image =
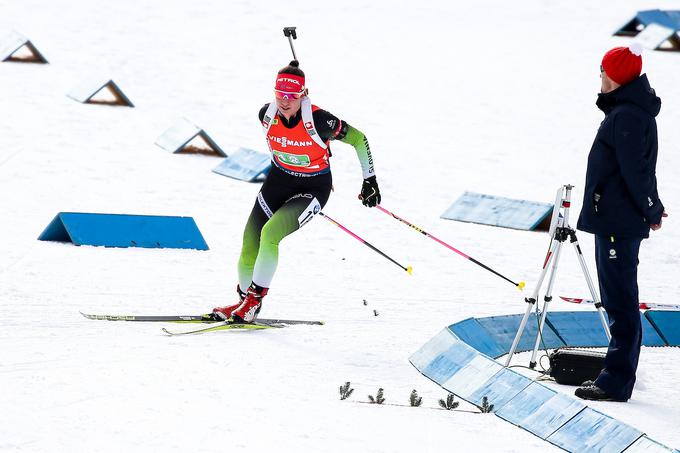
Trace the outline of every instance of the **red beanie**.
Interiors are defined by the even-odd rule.
[[[629,47],[617,47],[610,50],[605,54],[602,60],[602,67],[609,78],[620,85],[626,84],[637,78],[641,74],[642,64],[642,57],[641,59],[642,48],[638,43],[634,43]]]

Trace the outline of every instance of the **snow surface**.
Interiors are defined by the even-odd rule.
[[[580,209],[587,153],[602,116],[593,104],[599,88],[599,62],[606,49],[631,42],[609,34],[641,9],[677,9],[677,1],[551,2],[424,2],[178,1],[0,1],[0,32],[15,29],[30,38],[51,64],[0,63],[0,238],[0,450],[14,452],[356,451],[367,452],[440,451],[557,451],[554,447],[492,415],[437,410],[437,400],[447,393],[414,370],[407,357],[445,326],[465,318],[524,312],[523,295],[507,283],[375,210],[364,209],[356,199],[362,176],[353,149],[343,144],[334,145],[334,192],[325,212],[415,271],[412,277],[320,218],[282,243],[280,265],[261,316],[326,320],[326,325],[253,332],[220,332],[198,336],[167,338],[158,325],[86,320],[77,313],[192,314],[234,301],[235,269],[243,226],[259,187],[212,174],[220,159],[197,155],[173,155],[154,145],[156,137],[183,115],[206,130],[229,154],[241,146],[265,150],[256,114],[270,98],[275,71],[291,59],[282,26],[297,25],[300,38],[294,42],[314,101],[366,133],[372,146],[385,207],[532,289],[549,240],[546,235],[440,220],[439,216],[464,190],[551,202],[560,183],[576,184],[572,223]],[[677,303],[680,232],[672,208],[680,203],[680,154],[678,54],[645,51],[644,68],[664,103],[658,122],[660,141],[658,173],[660,194],[671,216],[641,249],[639,276],[641,300]],[[94,248],[36,241],[38,235],[59,211],[194,216],[211,249],[206,251]],[[643,349],[638,387],[629,404],[596,403],[591,406],[637,427],[667,445],[679,447],[680,349]],[[112,77],[136,105],[135,109],[78,104],[64,95],[90,75]],[[564,253],[554,294],[588,295],[574,254]],[[424,398],[423,408],[362,404],[382,386],[388,403],[407,405],[412,388]],[[594,270],[592,236],[579,234],[590,268]],[[355,391],[349,401],[339,401],[338,386],[350,380]],[[575,309],[555,301],[554,310]],[[515,363],[529,363],[525,353]]]

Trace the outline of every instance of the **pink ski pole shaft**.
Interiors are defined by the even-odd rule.
[[[356,239],[398,266],[404,270],[410,275],[412,275],[412,266],[405,267],[381,251],[377,248],[354,233],[333,219],[322,212],[319,212],[320,215],[325,218]]]
[[[458,254],[464,258],[474,263],[498,276],[511,283],[519,289],[521,290],[525,287],[526,283],[523,281],[516,283],[489,267],[480,262],[457,249],[411,223],[393,213],[377,204],[376,208],[386,214],[389,215],[424,235],[432,239],[442,245]]]

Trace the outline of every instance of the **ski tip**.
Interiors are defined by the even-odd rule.
[[[406,269],[407,273],[410,275],[414,274],[413,273],[413,270],[411,266],[408,266]]]
[[[518,289],[521,291],[523,290],[526,285],[526,282],[522,281],[520,282],[518,283],[520,284],[517,284]]]

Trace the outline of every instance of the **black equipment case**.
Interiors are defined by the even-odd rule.
[[[565,385],[580,385],[585,381],[589,380],[594,381],[604,367],[604,361],[605,353],[594,351],[585,351],[562,349],[558,349],[549,357],[550,365],[549,375],[554,378],[557,383]]]

